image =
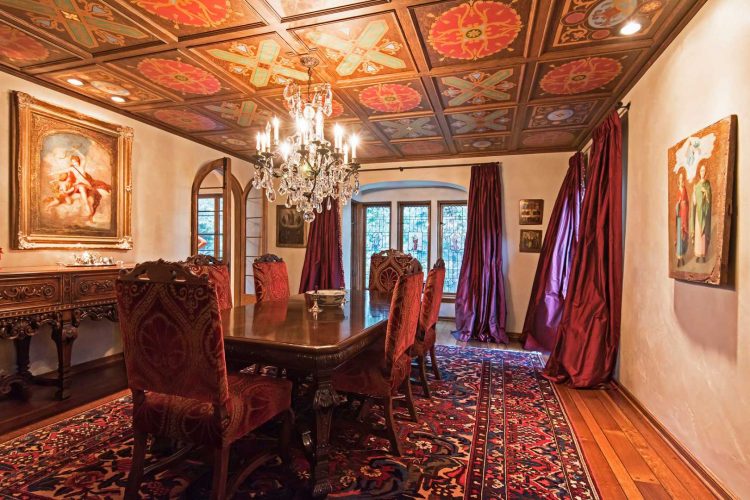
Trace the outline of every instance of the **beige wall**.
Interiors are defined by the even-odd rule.
[[[503,200],[504,206],[504,254],[506,297],[508,313],[507,332],[521,332],[539,254],[519,253],[519,235],[518,214],[520,198],[541,198],[545,200],[544,226],[524,226],[530,229],[545,228],[553,205],[567,168],[569,153],[504,156],[495,158],[470,158],[435,160],[427,162],[414,162],[374,164],[363,165],[362,169],[385,167],[427,165],[447,165],[459,163],[498,161],[502,163]],[[409,169],[402,171],[361,172],[360,179],[362,185],[379,182],[418,181],[438,181],[463,187],[468,190],[470,178],[470,167],[446,167],[438,169]],[[281,255],[288,263],[291,290],[298,290],[304,256],[304,249],[275,248],[275,209],[272,205],[269,215],[269,251]],[[350,252],[345,240],[344,253]],[[344,221],[345,226],[350,222]]]
[[[633,102],[630,113],[629,160],[622,329],[619,379],[691,452],[740,498],[750,498],[750,291],[750,263],[746,257],[750,251],[750,180],[745,159],[750,145],[750,62],[745,53],[750,44],[750,18],[747,0],[710,0],[625,99]],[[695,285],[668,278],[667,199],[667,148],[696,131],[731,114],[739,115],[739,150],[737,174],[736,234],[732,243],[736,270],[735,285],[724,288]]]
[[[20,90],[51,103],[70,108],[102,120],[134,128],[133,160],[133,231],[134,249],[128,252],[104,250],[100,253],[128,262],[141,261],[162,257],[169,259],[185,258],[190,252],[190,198],[193,179],[198,169],[209,161],[225,156],[225,154],[117,114],[4,73],[0,72],[0,144],[0,215],[0,246],[5,253],[0,264],[5,269],[17,266],[50,265],[69,258],[71,251],[11,250],[8,209],[10,209],[9,171],[10,145],[10,90]],[[82,325],[79,338],[74,347],[73,360],[74,364],[119,352],[122,348],[117,327],[107,322],[97,323],[87,321]],[[48,331],[44,328],[32,342],[32,372],[39,373],[53,369],[56,365],[56,355]],[[12,342],[0,342],[0,369],[12,370],[15,365]],[[233,167],[241,183],[249,178],[250,167],[239,159],[233,159]]]

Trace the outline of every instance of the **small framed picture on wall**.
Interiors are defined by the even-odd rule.
[[[522,225],[541,225],[543,221],[543,215],[544,199],[524,199],[520,201],[519,224]]]
[[[288,208],[279,204],[276,208],[276,247],[305,247],[307,243],[307,229],[303,218],[303,214],[294,207]]]
[[[538,253],[541,251],[542,243],[542,230],[532,230],[522,229],[520,232],[520,246],[519,251],[525,253]]]

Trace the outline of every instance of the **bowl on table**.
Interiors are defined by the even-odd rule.
[[[339,290],[331,289],[329,290],[325,290],[309,291],[305,293],[314,301],[317,297],[318,306],[340,306],[345,302],[346,292],[343,290]]]

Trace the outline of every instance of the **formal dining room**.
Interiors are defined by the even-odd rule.
[[[750,0],[0,0],[0,499],[335,499],[750,499],[750,177],[741,173],[742,154],[750,145],[750,89]]]

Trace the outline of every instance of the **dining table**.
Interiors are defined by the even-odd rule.
[[[313,307],[313,293],[293,295],[285,299],[236,306],[222,313],[224,344],[228,366],[248,366],[254,364],[285,370],[288,376],[305,376],[311,385],[307,393],[311,395],[311,430],[302,433],[302,441],[311,461],[312,495],[317,498],[324,497],[333,490],[329,475],[330,436],[333,423],[333,410],[343,399],[335,390],[331,379],[334,370],[378,342],[383,342],[390,306],[390,294],[365,290],[347,290],[344,305],[319,305],[317,312]]]

